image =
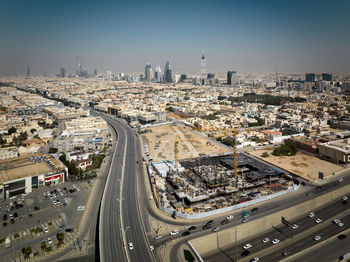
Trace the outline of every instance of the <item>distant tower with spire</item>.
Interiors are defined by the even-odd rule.
[[[200,76],[201,86],[205,85],[205,79],[207,78],[206,71],[206,61],[204,53],[204,50],[202,50],[201,65],[201,72]]]

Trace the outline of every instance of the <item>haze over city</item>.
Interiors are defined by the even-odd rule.
[[[21,1],[2,0],[0,15],[0,75],[13,74],[24,75],[30,65],[32,74],[57,73],[60,67],[66,68],[68,72],[75,72],[75,57],[83,57],[84,65],[90,72],[96,69],[100,72],[109,70],[113,72],[141,72],[146,63],[164,65],[168,59],[176,72],[199,73],[199,58],[202,49],[206,51],[208,71],[216,72],[229,70],[246,71],[263,71],[298,72],[309,71],[342,72],[349,71],[350,63],[350,51],[349,16],[350,2],[345,0],[327,1],[224,1],[108,1]]]

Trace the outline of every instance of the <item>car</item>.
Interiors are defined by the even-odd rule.
[[[289,254],[288,251],[283,251],[282,254],[283,256],[287,256]]]
[[[301,185],[304,186],[307,184],[305,182],[301,182]]]
[[[248,243],[244,245],[243,248],[244,249],[246,250],[252,247],[252,245]]]
[[[66,203],[70,200],[68,198],[64,198],[64,202]]]
[[[313,213],[309,213],[308,216],[310,218],[314,217],[316,215]]]
[[[316,236],[315,235],[313,239],[316,241],[319,241],[321,238],[321,236],[317,235]]]
[[[54,205],[57,205],[57,201],[55,199],[53,202]]]
[[[211,220],[207,222],[207,225],[211,225],[215,222],[212,220]]]
[[[300,227],[298,226],[300,225],[294,224],[292,225],[292,229],[296,229]]]
[[[249,261],[252,262],[258,262],[259,260],[259,258],[258,257],[254,257]]]
[[[44,227],[44,232],[47,233],[48,233],[48,228],[46,227]]]
[[[202,227],[204,231],[205,230],[211,228],[211,225],[206,225],[208,224],[205,225]]]
[[[250,220],[246,217],[245,217],[240,221],[243,223],[245,223],[249,221]]]
[[[169,233],[171,236],[176,235],[180,232],[178,230],[174,230]]]
[[[25,219],[22,217],[20,217],[20,220],[23,221]]]
[[[317,224],[322,222],[322,219],[318,218],[315,220],[315,224],[316,222]]]
[[[154,250],[154,246],[152,245],[150,245],[150,250],[153,251]]]
[[[242,256],[247,256],[251,253],[250,252],[249,250],[246,250],[242,252],[241,255]]]
[[[4,214],[3,217],[3,221],[6,221],[8,219],[7,214]]]
[[[321,190],[321,186],[316,186],[316,190]]]
[[[186,236],[190,235],[190,232],[188,231],[186,231],[182,233],[182,236]]]
[[[27,216],[29,217],[33,217],[33,215],[31,213]]]
[[[346,235],[344,234],[340,234],[342,235],[338,235],[338,239],[342,240],[346,238]]]
[[[50,237],[47,239],[48,244],[52,244],[52,241]]]
[[[312,194],[313,193],[310,192],[306,193],[306,196],[311,196]]]
[[[133,244],[134,243],[130,242],[128,244],[129,249],[132,250],[133,250]]]
[[[340,223],[340,219],[337,219],[333,220],[333,223],[336,224]]]
[[[349,202],[347,201],[342,201],[342,204],[345,205]]]
[[[338,225],[340,227],[344,226],[344,223],[340,222],[336,225]]]
[[[348,197],[347,196],[343,196],[342,199],[344,201],[348,200]]]
[[[58,230],[61,231],[63,228],[61,225]]]
[[[16,220],[12,219],[10,220],[11,224],[14,224],[16,222],[14,221]]]
[[[14,216],[11,214],[9,216],[10,219],[13,219]]]
[[[7,223],[5,222],[3,222],[3,227],[6,227],[7,225]]]
[[[23,193],[22,196],[23,197],[28,195],[28,193]]]
[[[230,221],[226,219],[222,221],[221,224],[222,225],[228,224],[229,222]]]
[[[272,242],[272,244],[276,244],[280,242],[280,240],[276,238],[276,240],[275,238]]]
[[[265,243],[269,242],[269,238],[265,238],[261,241],[264,243]]]
[[[192,231],[196,229],[196,226],[192,226],[187,229],[190,231]]]
[[[161,236],[163,235],[158,235],[153,239],[157,240],[163,237]]]
[[[34,210],[36,211],[40,210],[40,207],[38,206],[34,206]]]
[[[15,212],[13,215],[14,218],[17,218],[18,216],[19,215]]]
[[[252,209],[251,212],[255,212],[258,211],[258,208],[256,207]]]
[[[73,233],[73,229],[72,228],[68,228],[64,230],[69,233]]]
[[[220,230],[220,227],[216,227],[211,230],[214,232],[216,232]]]
[[[340,183],[344,181],[343,178],[339,178],[336,180]]]
[[[66,207],[67,207],[67,203],[64,203],[63,206]]]
[[[234,219],[233,218],[233,216],[232,215],[229,215],[225,218],[228,220]]]

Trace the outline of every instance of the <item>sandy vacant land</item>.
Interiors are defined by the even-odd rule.
[[[272,164],[288,171],[306,179],[310,181],[318,180],[318,176],[319,172],[323,172],[325,177],[329,176],[336,172],[344,170],[345,168],[318,158],[299,152],[294,156],[289,157],[287,156],[272,156],[272,150],[258,150],[256,151],[250,151],[249,153]],[[263,152],[268,152],[270,156],[265,158],[261,156]]]
[[[150,128],[151,132],[146,133],[142,135],[143,142],[148,144],[150,154],[154,161],[169,160],[175,160],[174,152],[174,148],[175,140],[178,139],[178,159],[184,159],[189,158],[198,157],[200,153],[209,154],[217,154],[219,155],[233,150],[221,144],[214,142],[208,138],[202,137],[192,132],[190,128],[184,128],[176,126],[168,125],[164,125],[166,126],[161,126]]]

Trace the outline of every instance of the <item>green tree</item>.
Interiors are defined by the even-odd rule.
[[[33,134],[37,131],[35,128],[33,128],[29,131]]]
[[[266,152],[263,152],[261,156],[264,157],[268,157],[270,155]]]
[[[10,135],[14,133],[16,133],[17,129],[15,127],[11,127],[8,131],[8,135]]]
[[[54,147],[51,147],[48,152],[49,153],[57,153],[58,151],[58,149]]]

